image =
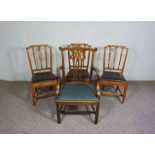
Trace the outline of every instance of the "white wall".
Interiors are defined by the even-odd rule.
[[[55,47],[55,59],[61,60],[59,53],[58,48],[61,45],[77,42],[84,43],[82,42],[88,43],[99,48],[98,53],[96,53],[95,63],[102,71],[102,47],[108,44],[119,44],[126,45],[129,49],[129,54],[125,70],[125,75],[128,80],[155,80],[155,22],[0,22],[0,79],[7,80],[30,80],[31,76],[25,53],[25,47],[32,44],[47,43]],[[62,61],[55,61],[54,64],[55,64],[54,69]]]

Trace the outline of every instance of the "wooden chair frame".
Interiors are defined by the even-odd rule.
[[[52,47],[48,45],[44,44],[45,45],[30,45],[30,46],[26,48],[26,51],[29,62],[30,67],[32,75],[32,78],[36,73],[45,72],[51,72],[52,74]],[[52,91],[47,94],[43,94],[37,95],[37,89],[40,88],[55,86],[59,85],[58,84],[58,80],[57,79],[52,81],[51,80],[46,82],[39,82],[35,83],[31,82],[31,90],[33,105],[36,105],[38,99],[41,98],[56,95],[56,94],[55,90],[54,92]],[[43,49],[43,51],[45,62],[43,66],[43,56],[41,52],[41,49]],[[37,59],[39,65],[39,66],[37,65]],[[48,50],[49,48],[49,52],[48,54]],[[37,54],[38,56],[38,60],[37,58]],[[37,50],[37,51],[34,50],[38,49]],[[49,63],[48,61],[49,58]],[[48,55],[49,53],[49,57]]]
[[[98,81],[99,76],[99,72],[97,68],[93,67],[94,53],[97,49],[95,48],[91,48],[91,46],[87,44],[71,44],[71,45],[64,48],[60,47],[61,52],[62,56],[62,66],[59,66],[57,69],[57,74],[59,81],[59,86],[57,90],[56,104],[57,114],[57,118],[59,125],[61,122],[60,114],[95,114],[95,119],[94,123],[97,124],[98,120],[99,110],[100,103],[100,99],[99,94],[100,94],[99,89],[99,83],[97,83],[96,87],[96,91],[97,101],[73,101],[59,100],[59,98],[58,97],[61,91],[61,84],[62,84],[60,76],[60,72],[62,73],[63,77],[63,82],[64,84],[69,82],[70,83],[90,83],[91,81],[91,79],[87,80],[83,79],[82,80],[77,78],[78,79],[69,80],[65,77],[65,73],[64,68],[65,70],[64,59],[64,52],[65,50],[70,51],[75,51],[73,50],[80,51],[84,52],[85,50],[92,51],[92,57],[91,68],[91,72],[95,71],[96,73],[96,77]],[[92,110],[80,111],[66,111],[65,106],[68,105],[80,105],[91,106]],[[73,67],[74,70],[78,69],[75,67],[70,65],[69,67]],[[87,69],[88,69],[87,65],[86,68]],[[84,67],[86,66],[81,66]],[[76,72],[79,73],[81,72]],[[92,76],[92,73],[91,74]]]
[[[103,68],[103,75],[106,72],[117,72],[123,75],[123,72],[125,67],[126,61],[128,54],[128,48],[124,47],[126,46],[114,45],[109,45],[105,47],[104,46],[104,51]],[[100,87],[101,93],[101,95],[110,95],[115,96],[122,97],[121,103],[125,103],[124,102],[126,95],[128,87],[128,82],[126,81],[121,81],[105,80],[100,79],[99,84],[101,88]],[[103,91],[104,86],[106,86],[107,85],[113,86],[116,93],[108,92]],[[118,58],[117,55],[118,49],[121,49]],[[114,49],[113,56],[114,57],[111,57],[112,53],[112,48]],[[116,59],[117,57],[119,61],[118,60],[116,65]],[[112,64],[111,62],[112,60]],[[123,88],[123,92],[122,90]]]

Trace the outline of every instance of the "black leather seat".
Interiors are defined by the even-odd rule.
[[[127,82],[123,75],[121,73],[115,72],[104,72],[102,75],[100,80],[105,80],[112,81],[123,82]]]
[[[33,74],[32,79],[32,83],[42,82],[46,81],[44,82],[56,80],[57,78],[55,75],[50,72],[39,72],[41,73],[37,73]]]
[[[88,71],[86,70],[82,70],[81,78],[90,78],[90,75]],[[67,76],[66,77],[70,79],[71,78],[73,77],[73,70],[70,70],[67,74]]]

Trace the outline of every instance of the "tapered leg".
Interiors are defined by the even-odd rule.
[[[61,123],[60,114],[59,104],[57,103],[56,102],[57,115],[57,120],[59,124]]]
[[[32,97],[33,105],[36,105],[36,100],[35,93],[35,89],[32,85],[31,88]]]
[[[127,90],[128,88],[128,83],[124,88],[123,96],[121,97],[123,97],[122,100],[122,104],[123,104],[126,97]]]
[[[95,121],[94,123],[97,124],[98,122],[99,110],[100,102],[98,102],[96,106]]]

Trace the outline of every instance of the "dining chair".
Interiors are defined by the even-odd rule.
[[[99,84],[101,91],[101,95],[108,95],[117,96],[122,98],[121,103],[124,103],[128,87],[128,83],[123,74],[127,58],[128,54],[128,48],[124,46],[116,45],[106,45],[108,46],[104,47],[104,51],[103,58],[104,56],[103,63],[103,73],[101,77],[100,76]],[[111,91],[107,91],[106,88],[106,86],[111,86],[113,89]]]
[[[31,45],[26,48],[26,51],[32,75],[31,84],[31,90],[33,105],[36,105],[38,99],[41,98],[56,95],[56,87],[58,84],[57,76],[52,72],[52,47],[48,45]]]
[[[94,87],[90,84],[91,80],[91,76],[85,76],[85,72],[89,73],[88,72],[88,65],[90,60],[85,60],[87,59],[91,59],[92,61],[90,67],[92,67],[90,70],[95,71],[96,75],[97,80],[98,79],[98,75],[93,67],[93,61],[94,59],[89,56],[93,56],[97,49],[90,46],[86,44],[72,44],[66,47],[60,47],[62,58],[62,66],[57,67],[57,74],[59,81],[59,87],[57,93],[56,101],[57,117],[58,123],[61,123],[61,119],[60,114],[93,114],[95,115],[95,119],[94,123],[97,124],[98,120],[99,110],[100,101],[99,92],[99,86],[97,85]],[[85,106],[87,110],[71,110],[66,108],[70,106]],[[64,58],[68,58],[69,66],[69,71],[66,75],[65,72],[65,67],[64,62],[68,61]],[[60,77],[61,72],[63,76],[63,80],[61,80],[61,75]],[[67,53],[67,57],[64,56],[66,51]],[[85,54],[87,53],[88,55]]]

